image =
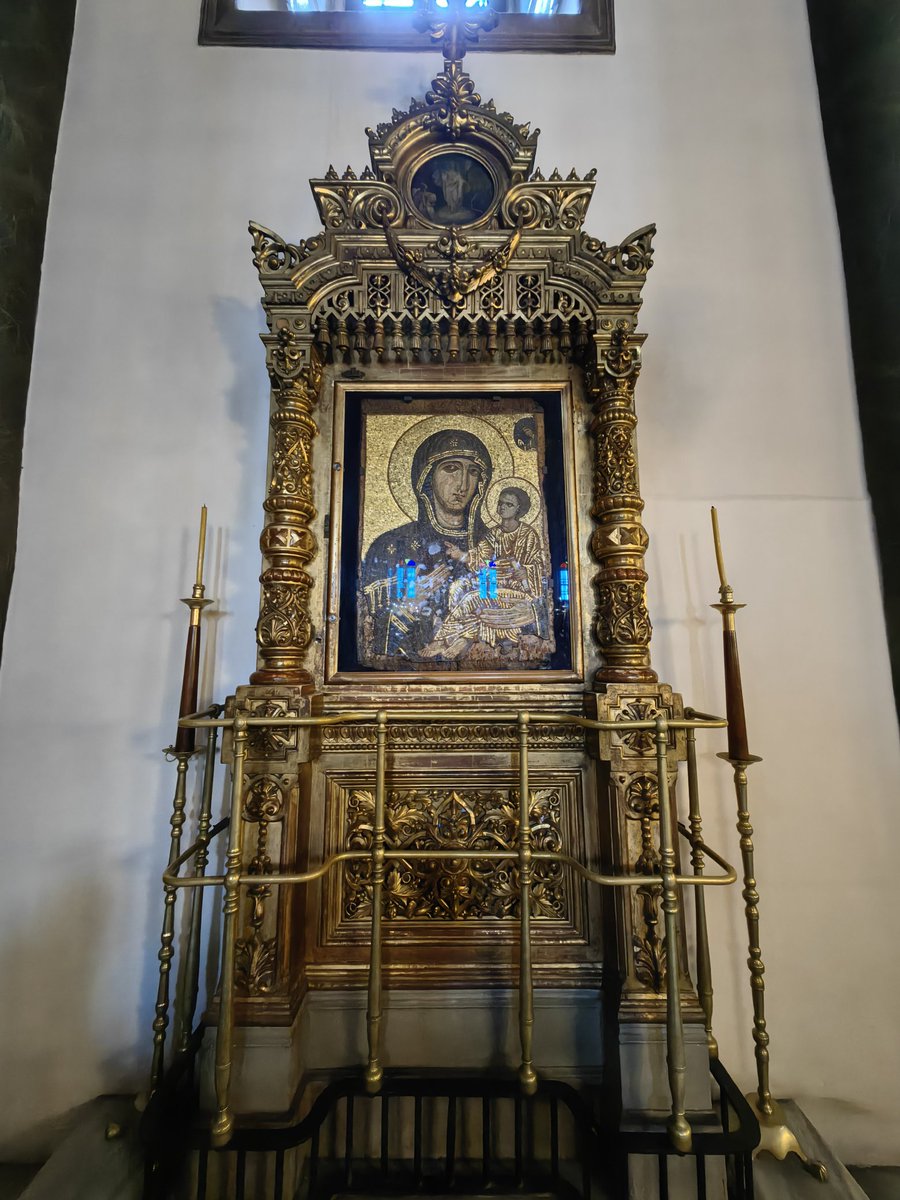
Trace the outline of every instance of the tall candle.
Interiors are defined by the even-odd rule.
[[[728,588],[727,583],[720,537],[717,511],[715,506],[711,506],[711,515],[716,559],[721,588]]]
[[[207,506],[203,505],[201,509],[201,517],[196,574],[196,586],[201,589],[202,583],[205,551],[207,518]]]

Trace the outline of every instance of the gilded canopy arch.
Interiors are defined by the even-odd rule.
[[[308,611],[312,580],[307,569],[317,551],[310,525],[314,515],[311,460],[317,431],[314,413],[323,367],[363,370],[372,365],[433,368],[436,376],[450,365],[503,369],[553,363],[580,369],[593,402],[593,554],[599,564],[593,629],[604,660],[596,683],[652,681],[649,661],[650,625],[644,597],[646,535],[641,525],[633,440],[633,393],[643,335],[636,332],[641,290],[652,261],[653,226],[642,227],[619,243],[606,244],[582,228],[595,185],[595,172],[544,175],[534,166],[539,134],[479,96],[460,59],[449,59],[426,95],[368,132],[370,164],[359,173],[332,169],[310,182],[324,229],[310,239],[293,244],[255,222],[250,227],[269,331],[263,338],[276,402],[273,418],[273,464],[261,547],[266,558],[258,636],[260,665],[251,682],[281,684],[311,682],[305,658],[318,619]]]

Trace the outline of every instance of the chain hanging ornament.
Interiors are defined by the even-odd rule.
[[[743,874],[743,895],[748,936],[748,960],[753,1008],[753,1034],[757,1072],[757,1090],[746,1097],[760,1124],[761,1138],[753,1157],[765,1151],[780,1161],[792,1153],[798,1157],[806,1171],[822,1182],[828,1182],[828,1170],[824,1164],[809,1157],[788,1125],[784,1110],[771,1095],[769,1079],[769,1037],[766,1026],[764,964],[761,954],[759,927],[759,895],[755,879],[753,829],[750,821],[747,772],[749,767],[762,759],[750,753],[743,697],[735,619],[736,612],[746,605],[734,601],[734,593],[726,578],[716,507],[711,507],[711,514],[715,551],[720,584],[720,602],[711,606],[722,614],[726,711],[728,726],[728,751],[719,755],[732,766],[737,803],[737,828],[740,838]]]

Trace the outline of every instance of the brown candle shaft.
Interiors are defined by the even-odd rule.
[[[179,719],[197,712],[200,650],[200,616],[203,603],[203,585],[202,581],[205,552],[207,520],[207,507],[203,504],[201,514],[195,585],[193,591],[194,606],[188,601],[191,612],[186,644],[182,688],[179,709]],[[193,752],[195,748],[195,730],[178,727],[174,748],[176,752]]]
[[[732,628],[723,630],[724,665],[726,712],[728,723],[728,754],[730,759],[744,761],[750,758],[742,688],[736,631]]]
[[[179,708],[179,719],[197,712],[199,670],[200,632],[199,624],[192,621],[189,627],[186,644],[182,690]],[[195,748],[195,729],[178,727],[176,736],[175,747],[176,752],[193,752]]]

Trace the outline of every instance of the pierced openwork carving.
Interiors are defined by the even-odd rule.
[[[512,789],[466,789],[413,788],[390,791],[386,806],[387,848],[417,850],[495,850],[516,847],[519,795]],[[519,908],[518,868],[515,861],[422,859],[389,861],[385,881],[385,915],[388,919],[423,920],[515,919]],[[532,867],[532,916],[537,918],[565,920],[569,915],[561,865],[537,862]],[[561,789],[551,787],[533,789],[531,810],[533,849],[556,851],[561,850]],[[374,797],[368,790],[352,790],[347,803],[347,847],[366,850],[371,846]],[[350,863],[345,869],[343,908],[346,919],[371,917],[368,863]]]

